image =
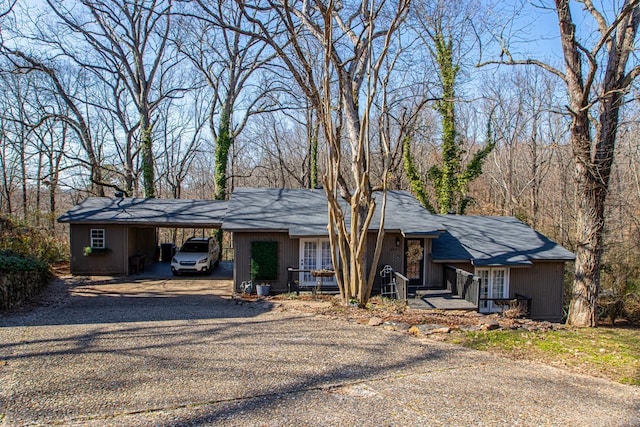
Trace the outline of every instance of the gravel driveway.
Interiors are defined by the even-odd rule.
[[[237,305],[229,296],[230,282],[205,278],[141,279],[129,282],[103,281],[57,282],[39,305],[0,317],[0,425],[62,424],[67,425],[279,425],[436,426],[440,425],[497,426],[631,426],[640,425],[640,389],[567,372],[540,364],[512,360],[342,320],[302,314],[264,302]]]

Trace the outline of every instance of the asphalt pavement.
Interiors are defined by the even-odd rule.
[[[126,279],[70,278],[56,282],[38,303],[0,316],[0,426],[33,425],[115,425],[352,426],[640,426],[640,388],[576,374],[541,364],[513,360],[344,320],[287,310],[272,302],[239,303],[230,297],[231,281],[215,275],[211,277],[135,277]]]

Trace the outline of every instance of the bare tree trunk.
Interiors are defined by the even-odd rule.
[[[539,201],[540,176],[539,165],[538,134],[538,125],[539,115],[538,111],[533,111],[533,119],[531,123],[531,135],[529,139],[529,149],[531,157],[531,184],[530,192],[531,214],[531,223],[532,228],[537,229],[538,223]]]
[[[125,145],[125,162],[124,166],[125,180],[125,188],[127,196],[134,196],[137,185],[136,184],[136,180],[134,176],[134,157],[132,151],[131,134],[127,134],[127,141]]]
[[[571,14],[570,0],[555,0],[565,66],[564,72],[540,61],[531,59],[514,61],[507,49],[502,48],[508,59],[507,64],[536,65],[561,78],[566,86],[569,99],[568,111],[571,117],[570,137],[575,167],[575,179],[580,200],[576,225],[576,248],[575,278],[567,323],[576,326],[597,326],[597,298],[599,290],[605,223],[604,211],[615,150],[619,113],[623,98],[640,73],[640,65],[635,65],[630,71],[626,70],[629,59],[634,50],[640,17],[640,0],[624,0],[617,10],[602,12],[596,9],[591,0],[585,0],[581,2],[598,30],[600,37],[588,39],[593,43],[591,49],[578,38],[581,32],[577,30]],[[596,131],[595,139],[592,134],[592,126]]]
[[[363,1],[355,10],[356,16],[349,16],[340,4],[331,0],[327,2],[312,0],[312,5],[269,0],[265,2],[240,2],[245,18],[260,29],[259,37],[276,51],[311,104],[317,112],[328,148],[327,171],[323,178],[324,189],[328,200],[328,231],[332,252],[333,265],[339,269],[336,278],[344,303],[356,297],[360,305],[366,304],[376,272],[377,259],[373,259],[373,265],[368,265],[365,258],[369,229],[376,207],[369,175],[371,160],[369,154],[370,114],[380,80],[379,73],[383,66],[393,35],[406,17],[408,0],[396,3],[381,1],[378,5]],[[342,160],[345,153],[349,156],[349,184],[342,168]],[[384,226],[384,212],[380,212],[381,225],[378,234],[377,245],[382,241]],[[255,18],[257,13],[271,14],[263,19]],[[338,199],[346,201],[348,205],[344,209]],[[315,54],[310,54],[309,47],[315,48]],[[278,44],[282,40],[286,40],[284,45]]]
[[[27,179],[26,156],[26,138],[23,131],[20,137],[19,146],[20,167],[21,183],[21,203],[23,214],[23,219],[27,222],[28,216],[28,200]]]
[[[0,168],[2,172],[2,189],[3,197],[5,202],[2,207],[2,211],[9,214],[12,214],[12,179],[9,171],[8,148],[8,142],[4,131],[5,123],[4,119],[0,118]]]
[[[36,226],[40,226],[41,212],[41,198],[43,161],[45,152],[42,148],[38,152],[38,159],[36,175],[36,183],[35,206],[34,210],[35,218],[35,222]]]
[[[590,90],[596,70],[592,68],[586,79],[581,76],[581,49],[575,39],[575,27],[572,23],[568,0],[556,0],[564,53],[567,66],[566,80],[568,85],[572,116],[571,139],[576,167],[576,179],[578,190],[582,197],[577,219],[577,243],[574,284],[567,323],[578,326],[597,326],[597,298],[600,287],[600,275],[605,224],[605,207],[614,156],[620,109],[623,97],[631,83],[640,71],[637,66],[627,75],[625,68],[635,42],[640,16],[639,1],[625,1],[616,23],[605,25],[603,16],[590,5],[590,11],[600,26],[602,42],[608,49],[603,86],[601,94],[599,122],[595,142],[591,138],[589,115]]]

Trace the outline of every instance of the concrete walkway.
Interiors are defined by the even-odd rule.
[[[195,277],[184,279],[154,279],[81,281],[68,288],[63,281],[54,285],[39,306],[0,317],[0,425],[208,425],[267,426],[289,425],[426,426],[506,426],[632,426],[640,424],[640,388],[574,374],[536,363],[516,362],[482,353],[332,318],[306,315],[266,302],[240,304],[229,297],[230,281]]]

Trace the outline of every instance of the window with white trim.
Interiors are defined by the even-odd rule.
[[[105,241],[105,229],[90,229],[90,244],[91,248],[102,249],[106,248]]]

